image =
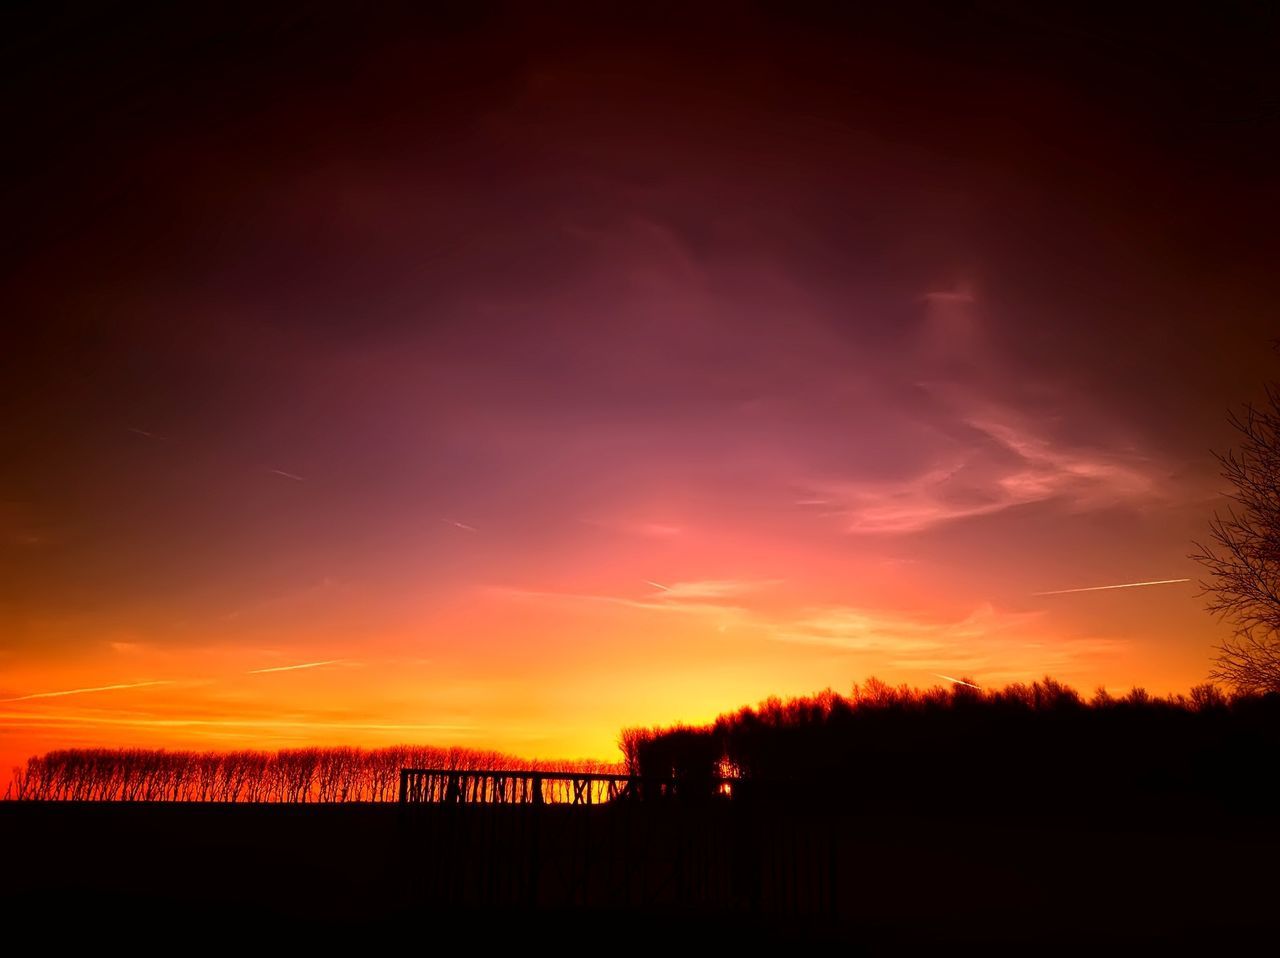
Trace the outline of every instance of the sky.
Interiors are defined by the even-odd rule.
[[[788,5],[506,6],[172,10],[41,8],[7,13],[4,40],[6,334],[0,373],[0,768],[55,746],[122,745],[211,748],[413,741],[495,748],[530,756],[614,758],[620,727],[705,719],[770,696],[845,690],[869,676],[926,687],[957,676],[993,686],[1050,674],[1085,689],[1177,691],[1204,680],[1225,627],[1206,615],[1195,581],[1076,593],[1094,586],[1197,578],[1188,554],[1225,498],[1212,453],[1232,444],[1226,416],[1274,375],[1278,26],[1260,9],[1126,19],[982,2],[948,10],[908,2],[887,13],[797,13]]]

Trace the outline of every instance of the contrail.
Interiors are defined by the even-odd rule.
[[[934,673],[935,676],[943,679],[958,685],[962,685],[976,689],[981,689],[981,687],[975,684],[943,674],[938,673]]]
[[[35,693],[1,700],[7,702],[12,702],[35,699],[67,696],[77,694],[155,686],[159,685],[172,684],[172,680],[158,680],[135,683],[126,683],[95,687],[90,687],[67,690]]]
[[[153,433],[152,432],[135,427],[128,427],[128,431],[140,436],[151,439],[160,440],[166,440],[168,437]]]
[[[146,728],[180,728],[193,727],[263,729],[308,729],[313,728],[363,730],[376,730],[453,731],[466,732],[478,730],[482,726],[451,724],[422,724],[356,723],[295,720],[279,720],[225,719],[112,717],[106,715],[89,717],[30,714],[15,711],[0,713],[0,721],[12,723],[13,727],[40,728],[70,728],[93,727],[101,725]]]
[[[479,531],[475,527],[459,521],[450,519],[441,519],[444,523],[469,532],[475,532]]]
[[[653,581],[651,580],[641,580],[649,585],[664,592],[668,592],[671,591],[669,587]]]
[[[344,662],[346,660],[325,660],[320,661],[290,665],[249,670],[245,674],[258,674],[279,672],[315,668]]]
[[[272,468],[267,471],[273,474],[299,482],[306,482],[305,478],[279,469]]]
[[[1175,578],[1177,579],[1156,580],[1078,588],[1048,591],[1033,593],[1033,596],[1047,596],[1076,593],[1134,588],[1190,582],[1191,578]]]

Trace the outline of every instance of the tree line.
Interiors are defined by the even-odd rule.
[[[1187,695],[1155,696],[1138,687],[1119,697],[1101,689],[1089,698],[1051,678],[986,690],[966,682],[924,689],[890,685],[872,678],[843,695],[832,691],[786,701],[777,698],[721,716],[709,725],[625,729],[619,742],[628,772],[649,778],[679,778],[686,794],[696,794],[701,781],[712,795],[716,778],[738,777],[743,791],[801,798],[808,802],[910,802],[917,805],[1086,803],[1162,794],[1218,796],[1264,811],[1280,793],[1280,693],[1224,693],[1212,685],[1196,686]]]
[[[385,802],[397,799],[400,769],[410,767],[461,770],[492,769],[592,772],[618,771],[618,766],[590,760],[532,762],[495,751],[403,745],[372,749],[353,747],[314,747],[277,750],[203,751],[86,748],[58,750],[29,758],[24,767],[15,768],[9,793],[20,800],[231,802]]]
[[[1280,793],[1280,693],[1224,693],[1212,685],[1196,686],[1187,695],[1154,696],[1139,688],[1117,697],[1101,689],[1088,698],[1052,678],[982,690],[969,680],[925,689],[889,685],[872,677],[845,695],[832,691],[784,701],[776,697],[722,716],[707,725],[623,729],[619,742],[624,762],[526,760],[495,751],[404,745],[373,749],[341,747],[209,752],[138,749],[66,749],[35,756],[14,771],[10,795],[27,800],[251,802],[394,802],[402,768],[624,772],[653,780],[676,779],[684,796],[716,795],[720,778],[738,779],[734,794],[784,794],[811,802],[940,801],[1082,801],[1175,792],[1216,795],[1266,808]]]

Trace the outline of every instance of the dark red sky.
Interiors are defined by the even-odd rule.
[[[526,751],[607,754],[618,725],[700,717],[767,695],[846,685],[871,673],[920,685],[963,673],[994,683],[1051,672],[1080,685],[1180,687],[1202,679],[1219,628],[1201,612],[1193,584],[1041,597],[1035,592],[1196,575],[1185,554],[1222,498],[1209,451],[1231,441],[1223,416],[1274,372],[1279,23],[1259,8],[1104,17],[980,3],[952,9],[897,3],[891,13],[795,13],[789,5],[646,5],[626,14],[560,6],[385,8],[256,5],[233,11],[37,8],[4,15],[5,311],[9,319],[0,393],[0,697],[8,698],[0,758],[59,742],[450,740]]]

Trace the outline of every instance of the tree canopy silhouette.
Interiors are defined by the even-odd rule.
[[[1139,687],[1115,697],[1102,688],[1089,698],[1047,676],[1036,682],[981,689],[966,684],[918,689],[868,679],[844,695],[831,691],[785,701],[776,698],[723,715],[709,725],[627,730],[626,738],[639,773],[648,778],[677,777],[694,787],[718,774],[736,777],[735,794],[820,805],[935,808],[948,814],[962,804],[981,812],[1043,808],[1115,810],[1125,805],[1137,808],[1161,796],[1212,796],[1228,804],[1272,801],[1280,791],[1280,778],[1272,763],[1257,763],[1257,754],[1274,754],[1280,743],[1280,694],[1240,694],[1228,697],[1211,685],[1197,686],[1187,695],[1157,696]]]
[[[1209,600],[1207,609],[1232,625],[1235,633],[1220,645],[1211,676],[1243,692],[1280,692],[1280,387],[1268,385],[1264,403],[1246,405],[1240,413],[1231,413],[1231,422],[1241,437],[1237,448],[1215,456],[1223,467],[1223,476],[1231,483],[1233,503],[1224,515],[1216,512],[1210,526],[1210,544],[1196,545],[1197,551],[1192,557],[1208,571],[1210,579],[1202,584]]]

